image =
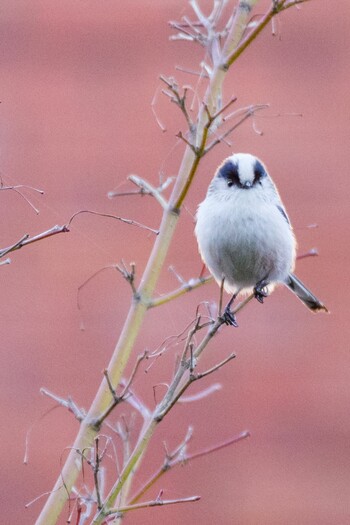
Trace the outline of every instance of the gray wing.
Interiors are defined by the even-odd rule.
[[[280,212],[288,224],[290,225],[290,222],[287,214],[285,210],[281,205],[277,205],[277,208]]]

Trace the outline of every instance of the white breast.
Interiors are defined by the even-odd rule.
[[[195,231],[198,240],[199,250],[203,260],[219,284],[225,279],[225,289],[230,292],[235,293],[239,291],[253,288],[261,279],[267,279],[272,283],[285,280],[288,274],[293,269],[295,257],[295,241],[293,233],[287,221],[275,204],[270,204],[255,198],[254,191],[244,191],[244,199],[238,197],[219,199],[216,194],[209,195],[199,206]]]

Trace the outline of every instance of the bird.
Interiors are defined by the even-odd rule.
[[[245,293],[254,293],[256,299],[262,304],[277,284],[285,284],[312,312],[329,311],[326,307],[293,273],[295,265],[297,243],[290,221],[277,189],[263,162],[254,155],[247,153],[235,153],[224,160],[218,168],[208,188],[205,199],[198,206],[196,217],[195,233],[201,258],[219,285],[232,295],[224,311],[223,320],[227,325],[238,326],[235,316],[231,310],[231,306],[238,295]]]

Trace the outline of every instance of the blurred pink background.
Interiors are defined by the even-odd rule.
[[[264,135],[255,133],[250,119],[234,134],[232,150],[223,144],[214,149],[202,164],[189,195],[157,292],[164,293],[179,286],[168,266],[172,264],[185,279],[198,276],[201,266],[193,233],[193,216],[217,165],[232,151],[249,151],[261,157],[277,183],[298,237],[300,254],[316,246],[321,256],[299,261],[296,272],[329,307],[332,315],[312,315],[285,289],[278,289],[262,306],[254,302],[238,316],[239,329],[224,328],[204,355],[198,369],[204,370],[233,351],[238,358],[189,393],[218,381],[222,390],[191,405],[178,405],[160,426],[136,479],[135,492],[164,459],[163,440],[171,450],[182,440],[190,423],[195,428],[190,453],[215,445],[247,429],[252,438],[168,472],[144,499],[154,499],[162,488],[166,499],[201,495],[199,503],[136,511],[125,518],[125,523],[210,523],[253,525],[337,525],[350,523],[350,386],[348,305],[349,293],[349,102],[349,8],[347,0],[310,2],[279,17],[274,38],[269,27],[235,64],[225,85],[225,96],[238,95],[237,106],[268,102],[272,108],[256,117],[255,125]],[[107,192],[117,187],[121,192],[131,188],[125,177],[133,172],[157,185],[160,178],[175,175],[184,152],[174,135],[186,127],[177,109],[159,94],[155,109],[168,131],[162,134],[151,112],[151,102],[160,84],[158,74],[175,75],[184,84],[195,80],[174,70],[176,65],[196,70],[203,51],[189,43],[169,42],[169,21],[191,13],[187,1],[128,2],[3,0],[1,11],[1,171],[3,184],[24,184],[44,189],[45,196],[24,192],[40,211],[39,216],[13,191],[0,192],[1,248],[13,243],[26,233],[33,235],[68,221],[73,212],[87,208],[132,218],[157,229],[161,213],[151,198],[129,197],[107,200]],[[150,252],[154,235],[110,219],[83,215],[75,219],[70,233],[57,236],[11,254],[12,265],[1,267],[1,442],[2,446],[1,493],[2,523],[34,523],[45,499],[25,509],[24,504],[52,488],[79,424],[62,408],[40,417],[55,404],[38,393],[42,386],[88,409],[121,329],[130,301],[130,289],[120,276],[110,270],[99,274],[80,291],[81,311],[77,309],[77,289],[99,268],[122,260],[135,262],[139,279]],[[180,333],[193,318],[199,301],[217,301],[219,289],[213,283],[149,313],[134,353],[155,349],[168,335]],[[170,380],[178,347],[171,348],[146,375],[139,374],[133,389],[153,407],[153,385]],[[25,436],[32,423],[28,466],[23,465]],[[129,417],[130,411],[126,406],[119,409]],[[319,228],[306,228],[316,222]],[[264,1],[256,12],[263,12]]]

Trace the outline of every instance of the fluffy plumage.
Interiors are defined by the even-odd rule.
[[[262,162],[254,156],[249,154],[240,153],[230,156],[222,162],[209,186],[205,200],[199,205],[195,229],[200,255],[219,285],[224,281],[225,290],[233,294],[255,290],[258,299],[262,302],[264,294],[261,290],[267,288],[269,293],[277,283],[283,283],[289,287],[310,310],[315,311],[328,310],[292,273],[294,269],[296,254],[296,242],[290,222],[276,187]]]

